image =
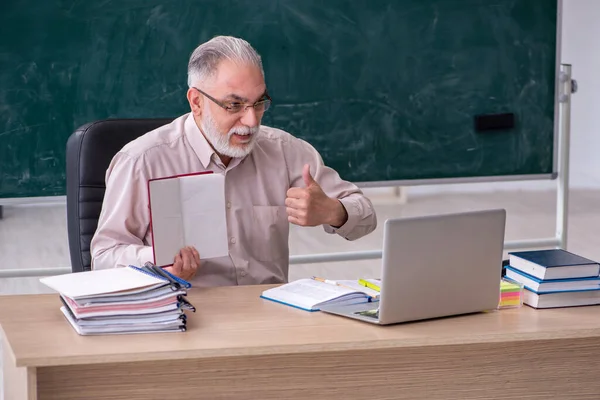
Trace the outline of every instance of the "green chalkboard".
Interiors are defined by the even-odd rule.
[[[551,174],[554,169],[554,142],[557,0],[96,0],[2,0],[0,8],[0,197],[52,196],[65,194],[65,146],[68,136],[81,124],[105,118],[175,117],[189,111],[185,98],[187,59],[196,45],[220,33],[243,37],[252,43],[263,56],[267,83],[275,104],[262,121],[310,141],[343,177],[359,183],[440,178],[472,178]],[[472,121],[476,114],[515,113],[515,127],[504,131],[477,132]]]

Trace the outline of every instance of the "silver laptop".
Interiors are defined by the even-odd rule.
[[[506,213],[503,209],[385,220],[384,231],[380,301],[348,306],[331,306],[321,307],[321,311],[382,325],[436,318],[477,312],[494,309],[498,306],[499,300]]]

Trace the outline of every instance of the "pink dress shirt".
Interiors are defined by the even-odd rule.
[[[287,190],[292,187],[304,187],[302,175],[303,164],[308,163],[313,176],[328,196],[339,199],[348,213],[348,221],[337,229],[324,225],[325,232],[335,233],[348,240],[357,239],[373,231],[376,226],[376,216],[371,203],[354,184],[342,180],[336,171],[324,165],[319,154],[310,144],[279,129],[261,126],[253,151],[243,159],[232,159],[226,168],[201,132],[191,114],[185,114],[169,124],[150,132],[131,142],[115,155],[106,173],[106,191],[97,229],[91,243],[92,269],[102,269],[133,265],[139,266],[153,259],[147,184],[149,179],[209,170],[225,175],[225,190],[227,229],[229,238],[229,257],[201,260],[201,266],[192,282],[196,286],[211,286],[274,283],[287,282],[289,262],[288,234],[289,230],[285,202]]]

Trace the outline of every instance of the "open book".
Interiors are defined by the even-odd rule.
[[[338,285],[323,282],[311,279],[301,279],[277,287],[266,290],[262,293],[261,297],[266,299],[309,311],[319,311],[321,306],[326,305],[345,305],[363,303],[376,300],[378,299],[378,293],[368,288],[362,287],[355,281],[337,281]]]
[[[185,246],[194,246],[202,259],[228,256],[227,228],[225,210],[225,179],[223,175],[209,172],[154,179],[149,181],[148,185],[154,258],[154,264],[160,266],[167,266],[173,263],[175,255]]]

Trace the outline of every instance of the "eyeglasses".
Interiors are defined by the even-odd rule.
[[[195,89],[219,106],[226,110],[229,114],[236,114],[242,111],[246,111],[250,107],[254,108],[255,112],[259,114],[266,112],[269,108],[272,100],[270,96],[266,94],[259,100],[253,104],[246,104],[238,102],[222,102],[216,99],[196,87],[192,87]]]

